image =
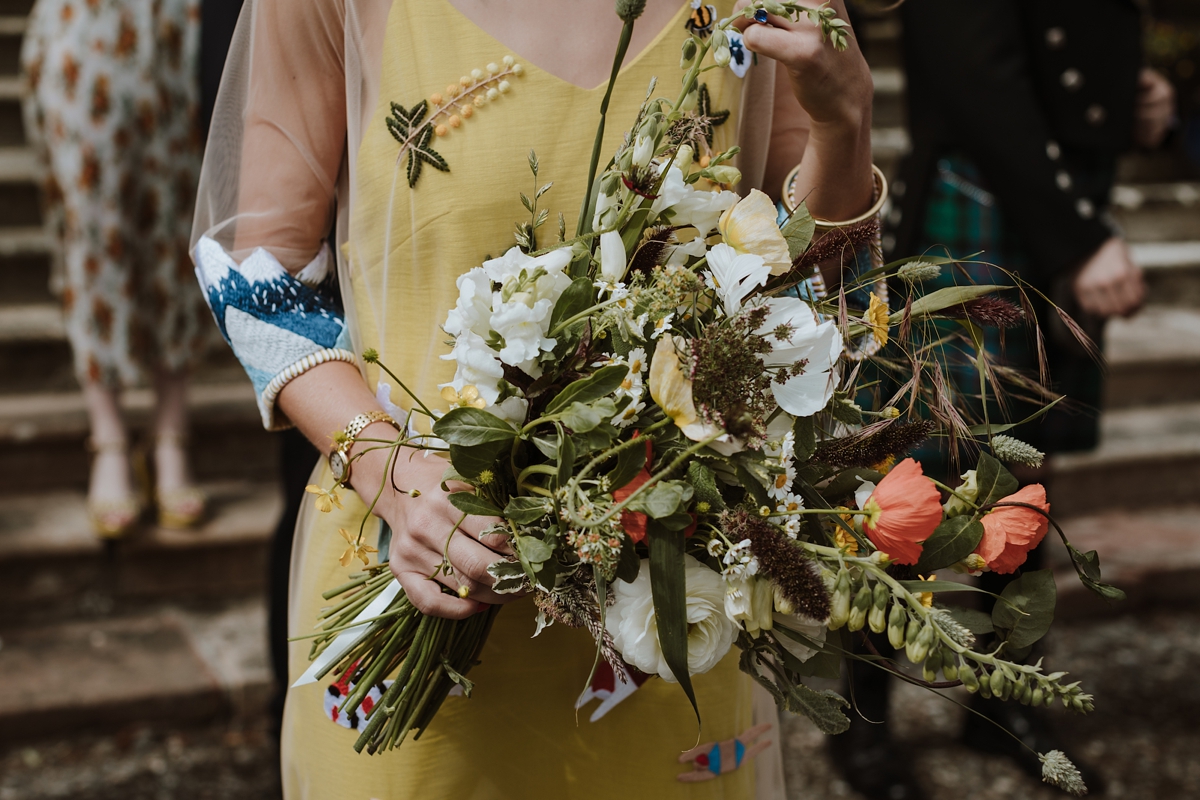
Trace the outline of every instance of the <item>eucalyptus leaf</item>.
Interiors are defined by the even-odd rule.
[[[1122,590],[1112,585],[1093,580],[1085,576],[1080,576],[1081,581],[1085,587],[1107,600],[1112,601],[1122,601],[1126,599],[1126,593]]]
[[[591,375],[567,385],[546,407],[546,414],[555,414],[576,402],[586,404],[610,394],[618,388],[628,375],[629,367],[619,364],[601,368]]]
[[[1084,576],[1093,581],[1100,581],[1102,577],[1098,552],[1094,550],[1085,553],[1080,551],[1072,545],[1068,545],[1069,552],[1080,573]]]
[[[600,414],[590,406],[579,402],[575,402],[559,413],[560,420],[569,428],[578,433],[585,433],[597,427],[602,419]]]
[[[687,632],[688,628],[685,578],[684,539],[683,534],[667,531],[651,521],[648,527],[651,587],[657,635],[665,662],[692,704],[699,725],[700,716],[689,672]]]
[[[1019,487],[1017,480],[998,460],[985,453],[981,453],[976,469],[976,482],[979,489],[975,503],[979,506],[986,506],[1016,492]]]
[[[484,516],[501,516],[501,510],[488,501],[471,492],[453,492],[448,495],[448,500],[459,510],[469,515]]]
[[[510,498],[503,511],[501,516],[517,525],[528,525],[538,521],[551,512],[551,508],[548,499],[537,497],[518,496]]]
[[[947,567],[960,561],[972,553],[978,545],[984,532],[982,523],[967,515],[962,515],[947,520],[938,525],[931,536],[923,543],[921,555],[915,567],[918,573],[928,573]]]
[[[1007,585],[1001,594],[1010,604],[997,604],[993,610],[992,619],[994,626],[1011,648],[1021,648],[1031,646],[1045,635],[1052,623],[1056,599],[1056,587],[1052,571],[1048,569],[1025,573]]]
[[[510,424],[486,411],[470,407],[462,407],[451,410],[433,424],[433,432],[449,444],[467,447],[495,442],[510,442],[517,434]]]
[[[812,241],[815,231],[815,222],[805,203],[801,202],[781,229],[781,233],[787,243],[789,251],[789,256],[793,261],[806,252]]]

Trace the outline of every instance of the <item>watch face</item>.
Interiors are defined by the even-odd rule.
[[[340,483],[346,479],[348,472],[348,464],[343,454],[339,451],[334,451],[329,458],[329,464],[335,480]]]

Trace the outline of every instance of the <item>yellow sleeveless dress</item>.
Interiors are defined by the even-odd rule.
[[[604,87],[579,88],[516,57],[524,75],[508,77],[508,88],[452,123],[429,143],[448,163],[449,173],[425,166],[415,188],[407,188],[406,161],[398,161],[399,144],[385,125],[393,102],[407,109],[490,65],[501,65],[509,51],[443,0],[393,3],[386,26],[379,97],[358,153],[346,258],[351,286],[342,286],[359,345],[378,349],[383,360],[432,407],[442,404],[437,386],[453,377],[453,363],[439,358],[450,351],[440,327],[457,297],[456,277],[512,246],[514,222],[528,217],[516,193],[536,188],[526,160],[531,148],[541,161],[538,183],[555,182],[541,203],[551,211],[541,241],[553,241],[559,210],[573,232]],[[358,755],[351,749],[358,732],[333,722],[326,700],[335,677],[288,692],[282,758],[285,798],[376,800],[490,800],[503,798],[748,799],[755,795],[754,761],[712,780],[686,784],[675,777],[692,767],[678,763],[679,755],[699,742],[731,739],[752,726],[752,683],[737,671],[735,653],[695,681],[703,731],[680,687],[654,678],[595,723],[588,720],[594,706],[573,710],[595,658],[594,645],[586,632],[554,625],[533,639],[535,610],[529,600],[508,605],[498,617],[480,664],[469,676],[477,684],[472,698],[450,697],[422,738],[377,756]],[[322,603],[319,593],[343,582],[352,569],[337,562],[345,543],[336,530],[355,527],[365,508],[353,493],[341,511],[321,515],[306,507],[299,524],[292,567],[290,626],[294,636],[311,631]],[[680,83],[679,52],[691,4],[682,1],[680,11],[648,48],[624,65],[610,109],[603,159],[614,153],[655,75],[662,95],[674,96]],[[705,74],[713,111],[730,110],[728,122],[714,128],[718,150],[734,143],[742,81],[726,68]],[[306,669],[308,644],[292,644],[290,665],[293,681]],[[323,464],[313,480],[326,487],[332,480]],[[728,15],[733,0],[723,0],[717,10]],[[373,389],[380,375],[369,369],[367,380]],[[390,400],[407,405],[396,386]]]

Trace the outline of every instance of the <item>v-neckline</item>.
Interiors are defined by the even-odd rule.
[[[592,93],[598,92],[607,88],[608,78],[604,79],[599,85],[590,89],[575,83],[535,63],[527,57],[517,52],[510,46],[489,32],[459,9],[449,0],[441,0],[449,9],[480,34],[511,53],[514,57],[522,60],[530,67],[559,83],[583,92]],[[627,57],[623,63],[618,75],[622,76],[637,65],[648,53],[656,48],[671,32],[680,27],[680,19],[691,7],[689,0],[683,0],[681,7],[647,45],[631,59]]]

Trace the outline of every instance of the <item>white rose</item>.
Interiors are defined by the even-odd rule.
[[[690,556],[685,556],[686,613],[688,625],[688,667],[691,674],[700,674],[712,669],[728,652],[736,639],[737,628],[724,612],[725,583],[719,575]],[[607,613],[606,626],[617,648],[628,663],[647,674],[657,674],[669,682],[678,682],[666,663],[659,643],[651,589],[649,561],[643,560],[637,579],[632,583],[617,581],[613,586],[615,601]]]
[[[824,643],[827,631],[826,624],[800,614],[784,614],[776,612],[774,616],[774,624],[776,629],[783,628],[799,633],[816,643]],[[784,631],[778,631],[775,637],[788,652],[802,662],[806,661],[819,651],[789,636]]]

